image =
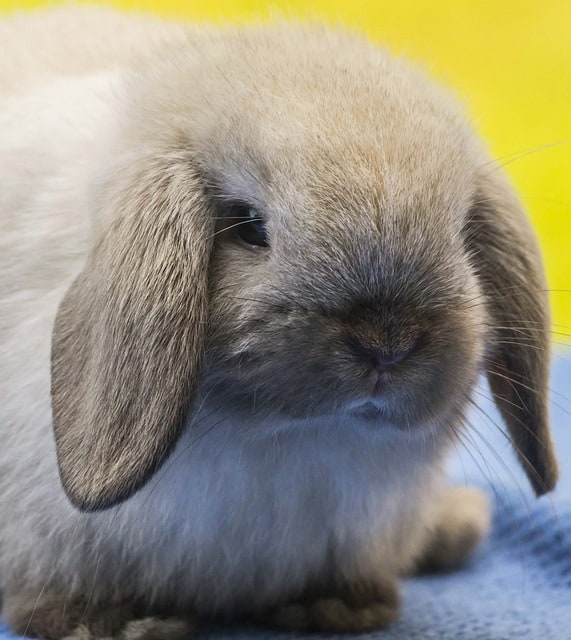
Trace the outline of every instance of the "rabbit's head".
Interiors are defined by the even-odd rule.
[[[92,214],[99,230],[87,262],[61,304],[53,335],[52,384],[54,427],[61,474],[68,496],[82,509],[98,509],[125,499],[141,486],[163,462],[179,436],[199,387],[241,418],[300,418],[344,413],[370,423],[410,430],[456,426],[479,372],[485,370],[524,469],[538,495],[554,487],[557,471],[548,428],[546,393],[549,362],[549,315],[541,263],[534,236],[512,191],[448,99],[417,73],[357,38],[325,31],[281,27],[222,34],[195,48],[174,52],[128,76],[105,171],[97,165]]]

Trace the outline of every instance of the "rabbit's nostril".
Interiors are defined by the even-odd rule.
[[[364,343],[358,339],[352,338],[349,342],[350,349],[358,358],[371,364],[379,371],[385,371],[405,360],[411,350],[411,347],[403,348],[380,347]]]

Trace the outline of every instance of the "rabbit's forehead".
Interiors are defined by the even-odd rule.
[[[330,136],[326,144],[309,146],[304,154],[303,148],[290,149],[291,155],[285,167],[279,162],[275,164],[273,191],[285,203],[296,204],[295,209],[305,217],[313,212],[328,211],[332,216],[358,210],[364,218],[370,217],[377,222],[401,219],[422,212],[427,215],[451,216],[451,221],[462,216],[473,196],[474,164],[462,147],[464,141],[458,140],[456,146],[443,136],[412,125],[408,128],[394,128],[378,134],[337,140]],[[289,211],[286,216],[296,218],[295,211]],[[291,172],[292,165],[297,165],[295,172]]]
[[[263,210],[270,224],[285,230],[313,222],[322,225],[324,216],[332,224],[345,225],[352,211],[354,225],[370,226],[393,220],[405,221],[412,216],[438,216],[442,234],[447,228],[460,229],[473,194],[475,168],[474,138],[452,101],[417,71],[360,40],[327,31],[298,31],[287,28],[268,35],[267,31],[244,34],[217,53],[216,65],[200,64],[200,74],[193,73],[193,86],[184,93],[192,101],[192,144],[201,151],[201,163],[229,197],[235,196]],[[232,68],[232,73],[210,73],[212,69]]]
[[[286,230],[309,225],[337,224],[378,228],[395,222],[404,224],[411,219],[437,217],[443,234],[447,226],[453,231],[460,229],[474,196],[476,162],[471,153],[470,138],[462,128],[447,127],[432,118],[419,117],[400,122],[378,123],[373,127],[367,122],[337,122],[321,118],[312,124],[291,123],[278,127],[271,117],[249,132],[246,140],[237,139],[231,148],[217,154],[219,165],[214,171],[225,192],[260,208],[274,227]]]
[[[324,115],[316,123],[292,124],[276,127],[271,117],[265,122],[259,121],[242,147],[238,143],[236,157],[230,161],[226,175],[231,176],[228,191],[258,207],[266,218],[272,240],[273,254],[282,276],[298,283],[304,274],[310,274],[310,282],[321,281],[327,289],[343,290],[348,299],[376,289],[384,282],[405,289],[413,282],[423,289],[434,291],[436,281],[446,283],[447,292],[453,288],[458,273],[457,262],[463,260],[462,228],[474,198],[475,164],[471,154],[470,137],[461,127],[444,126],[437,118],[423,116],[383,122],[372,127],[370,121],[352,121],[342,128]],[[418,274],[426,274],[427,282],[421,284]],[[308,283],[311,295],[315,297],[313,284]],[[232,157],[226,152],[225,163]]]
[[[465,211],[472,196],[477,162],[472,133],[446,102],[428,101],[414,95],[398,96],[398,102],[385,100],[382,94],[370,90],[330,93],[325,104],[321,92],[290,96],[282,94],[268,104],[245,101],[217,116],[212,117],[202,157],[226,192],[258,205],[279,222],[320,215],[327,209],[331,216],[356,209],[364,216],[408,215],[414,211],[434,212],[451,217],[451,223]]]

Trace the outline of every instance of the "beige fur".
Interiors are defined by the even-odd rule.
[[[62,620],[53,636],[95,637],[106,611],[122,611],[115,638],[179,637],[182,623],[159,617],[251,616],[296,629],[358,631],[388,624],[398,614],[398,577],[417,566],[450,567],[465,560],[489,527],[488,506],[480,494],[447,489],[441,473],[442,460],[462,429],[463,415],[478,373],[485,370],[521,461],[537,494],[552,489],[558,477],[546,410],[549,317],[542,266],[533,235],[517,200],[450,99],[418,72],[355,36],[318,27],[283,25],[235,30],[199,30],[101,9],[64,8],[0,21],[0,226],[0,581],[8,623],[45,636],[52,619]],[[252,206],[264,223],[270,248],[247,244],[235,222]],[[85,620],[62,614],[68,601],[85,613]]]

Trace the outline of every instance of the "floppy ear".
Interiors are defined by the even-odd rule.
[[[70,500],[82,510],[96,510],[123,501],[144,484],[165,459],[178,438],[197,383],[207,316],[207,271],[214,224],[189,163],[161,163],[155,160],[145,167],[129,170],[130,176],[104,207],[103,216],[111,219],[62,302],[56,318],[52,342],[52,401],[54,430],[61,480]]]
[[[541,495],[553,489],[557,481],[558,471],[549,429],[548,402],[548,384],[550,361],[550,318],[548,298],[542,264],[536,240],[529,223],[513,191],[499,172],[488,165],[482,169],[477,202],[468,221],[468,241],[486,300],[490,326],[490,334],[486,364],[489,383],[496,403],[508,428],[515,451],[537,495]]]

